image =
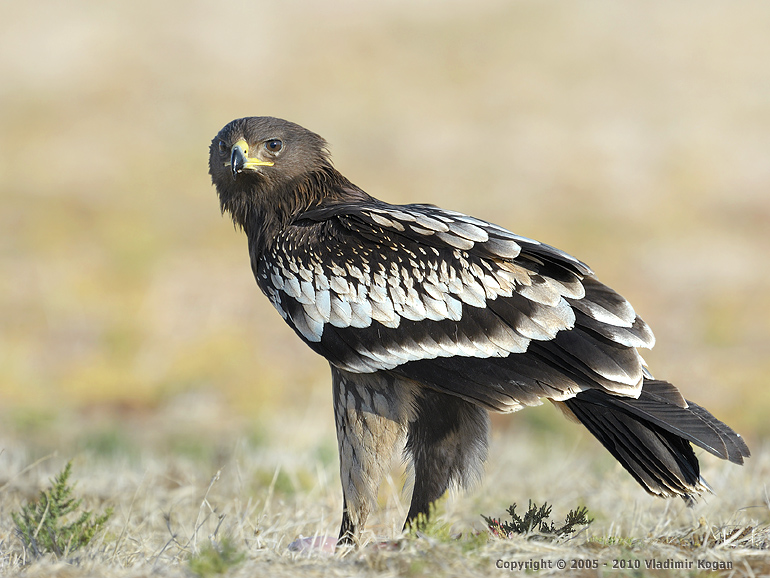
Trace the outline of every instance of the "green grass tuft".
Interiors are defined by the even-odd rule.
[[[226,538],[217,543],[211,542],[190,559],[189,564],[190,571],[201,578],[206,578],[211,576],[224,574],[225,572],[241,563],[245,558],[245,554],[239,551],[230,539]]]

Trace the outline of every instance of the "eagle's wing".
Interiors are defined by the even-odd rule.
[[[601,283],[584,263],[557,249],[514,234],[498,226],[462,214],[427,205],[396,206],[376,201],[317,208],[280,233],[261,261],[254,264],[258,283],[284,318],[312,348],[342,370],[364,373],[386,370],[504,413],[540,403],[541,396],[560,401],[592,388],[626,396],[640,395],[645,365],[635,348],[653,346],[653,334],[625,299]]]

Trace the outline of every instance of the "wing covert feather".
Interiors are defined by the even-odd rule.
[[[279,312],[307,344],[337,367],[352,372],[365,373],[386,370],[500,411],[510,411],[539,402],[539,398],[566,399],[585,389],[599,388],[623,395],[638,396],[644,364],[635,347],[650,347],[655,338],[625,299],[598,281],[587,266],[566,253],[472,217],[426,205],[395,206],[376,202],[366,204],[338,205],[316,209],[280,234],[257,267],[257,282]],[[306,244],[311,234],[323,241],[308,252]]]

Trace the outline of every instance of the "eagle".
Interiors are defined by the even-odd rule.
[[[428,204],[393,205],[371,196],[335,170],[324,138],[294,123],[270,116],[235,119],[219,131],[210,144],[209,171],[222,209],[247,236],[252,271],[261,290],[301,340],[330,363],[343,495],[343,512],[338,544],[355,544],[375,503],[379,485],[394,454],[401,448],[414,476],[407,526],[426,520],[432,504],[452,486],[466,487],[480,476],[488,452],[489,412],[509,413],[550,400],[569,418],[584,425],[648,493],[662,497],[682,496],[689,504],[708,488],[691,444],[739,465],[751,454],[743,438],[701,406],[685,399],[673,384],[653,378],[637,349],[653,347],[654,334],[625,298],[599,281],[589,266],[565,252],[486,221]]]

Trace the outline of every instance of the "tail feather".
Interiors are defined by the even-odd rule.
[[[743,438],[724,423],[714,417],[709,411],[695,403],[688,400],[688,409],[705,422],[709,424],[724,443],[726,452],[723,454],[713,453],[719,457],[740,465],[744,463],[744,458],[750,457],[750,451]],[[708,448],[700,444],[696,441],[695,443],[708,450]]]
[[[689,441],[719,457],[740,464],[751,454],[743,439],[724,423],[718,420],[701,406],[684,400],[674,386],[665,382],[645,379],[642,391],[638,399],[621,397],[598,390],[585,391],[564,402],[577,418],[649,493],[664,496],[680,495],[687,500],[709,488],[700,475],[699,464]]]

